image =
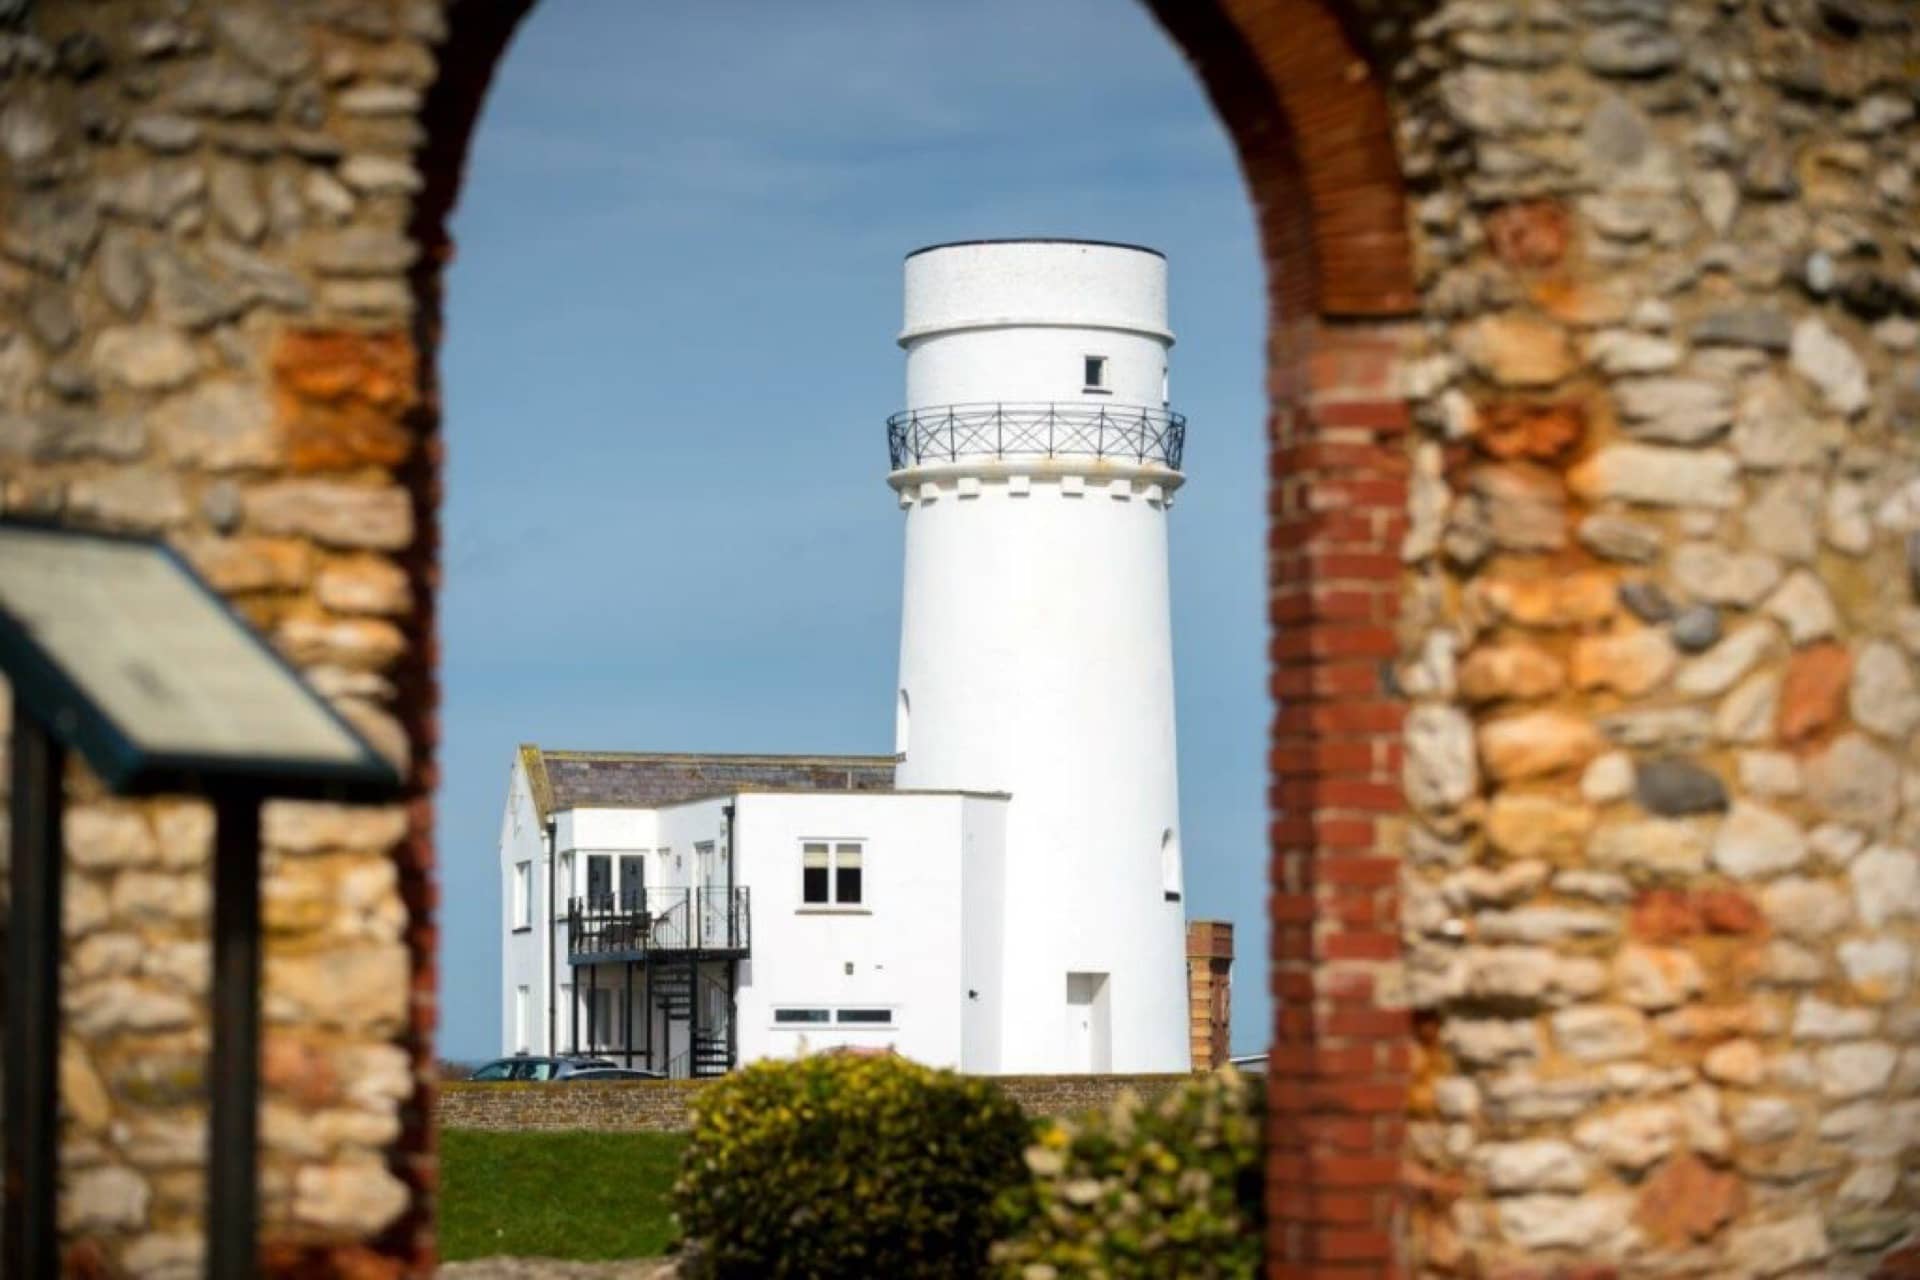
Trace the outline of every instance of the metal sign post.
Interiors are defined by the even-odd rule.
[[[239,789],[215,796],[216,830],[211,1006],[213,1019],[211,1054],[212,1107],[209,1136],[209,1276],[225,1278],[253,1275],[257,1213],[256,1138],[258,1120],[261,950],[259,795]]]
[[[54,1276],[60,1273],[55,1215],[58,1127],[58,1041],[60,957],[62,930],[62,779],[66,753],[42,724],[16,702],[12,720],[10,885],[5,1014],[5,1276],[12,1277]]]
[[[7,1278],[58,1275],[57,1176],[63,776],[67,751],[78,753],[108,789],[118,795],[199,794],[215,807],[207,1274],[224,1280],[255,1275],[261,970],[260,807],[268,796],[292,796],[348,802],[385,801],[399,794],[400,775],[182,561],[159,543],[0,521],[0,667],[13,689],[10,903],[7,925],[4,1264]]]

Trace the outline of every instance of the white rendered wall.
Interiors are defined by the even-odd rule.
[[[964,1061],[963,1014],[967,990],[962,958],[966,866],[971,858],[990,868],[1000,855],[995,824],[984,810],[1004,806],[1004,801],[941,795],[870,793],[747,793],[737,797],[735,880],[752,888],[752,955],[742,967],[738,1003],[740,1061],[795,1055],[843,1045],[892,1049],[930,1065],[959,1066]],[[811,839],[863,841],[863,900],[858,908],[819,907],[802,901],[801,843]],[[775,1007],[887,1006],[897,1011],[890,1025],[777,1025]],[[965,835],[975,826],[970,849]]]
[[[906,407],[916,409],[952,404],[1047,401],[1098,407],[1161,407],[1172,335],[1166,326],[1166,263],[1157,253],[1115,246],[1052,241],[957,245],[922,251],[908,258],[905,267],[905,321],[899,342],[907,350]],[[1085,356],[1106,356],[1105,394],[1085,388]]]
[[[963,460],[890,476],[907,510],[900,685],[911,701],[911,742],[896,774],[900,787],[1008,791],[999,1064],[1008,1073],[1076,1071],[1067,1051],[1067,973],[1106,973],[1113,1071],[1183,1071],[1189,1068],[1183,906],[1165,894],[1160,853],[1165,832],[1179,828],[1164,495],[1181,479],[1167,468],[1088,459]],[[1100,402],[1158,409],[1166,346],[1165,263],[1157,254],[1117,247],[1033,242],[945,247],[907,259],[908,407],[1034,399],[1092,402],[1081,390],[1083,353],[1109,355],[1109,384],[1129,389]]]
[[[961,906],[962,1046],[960,1068],[971,1073],[992,1074],[1001,1070],[1005,972],[1005,858],[1007,815],[1011,804],[1006,798],[969,796],[962,799],[962,889]]]
[[[499,869],[501,889],[502,967],[500,1053],[513,1054],[521,1049],[515,1026],[515,990],[526,985],[530,996],[527,1051],[537,1054],[546,1050],[546,972],[542,965],[543,915],[547,905],[544,835],[524,770],[517,759],[511,771],[499,842]],[[530,930],[517,932],[513,918],[513,874],[516,863],[531,863]]]

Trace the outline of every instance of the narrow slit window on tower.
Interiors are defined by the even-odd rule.
[[[1105,380],[1107,357],[1099,355],[1086,355],[1084,359],[1084,391],[1107,391]]]

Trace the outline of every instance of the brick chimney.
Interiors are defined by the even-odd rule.
[[[1189,1003],[1189,1022],[1192,1070],[1210,1070],[1228,1063],[1233,945],[1233,926],[1229,921],[1193,920],[1187,923],[1187,956]]]

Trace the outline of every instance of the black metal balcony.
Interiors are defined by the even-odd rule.
[[[644,889],[632,894],[593,895],[569,900],[566,918],[568,929],[568,956],[571,963],[635,960],[664,955],[745,956],[750,950],[750,903],[748,887],[708,888],[669,887]]]
[[[887,421],[891,468],[895,471],[924,464],[968,460],[1092,459],[1180,468],[1184,445],[1186,418],[1163,408],[1052,402],[966,404],[920,408],[893,414]]]

